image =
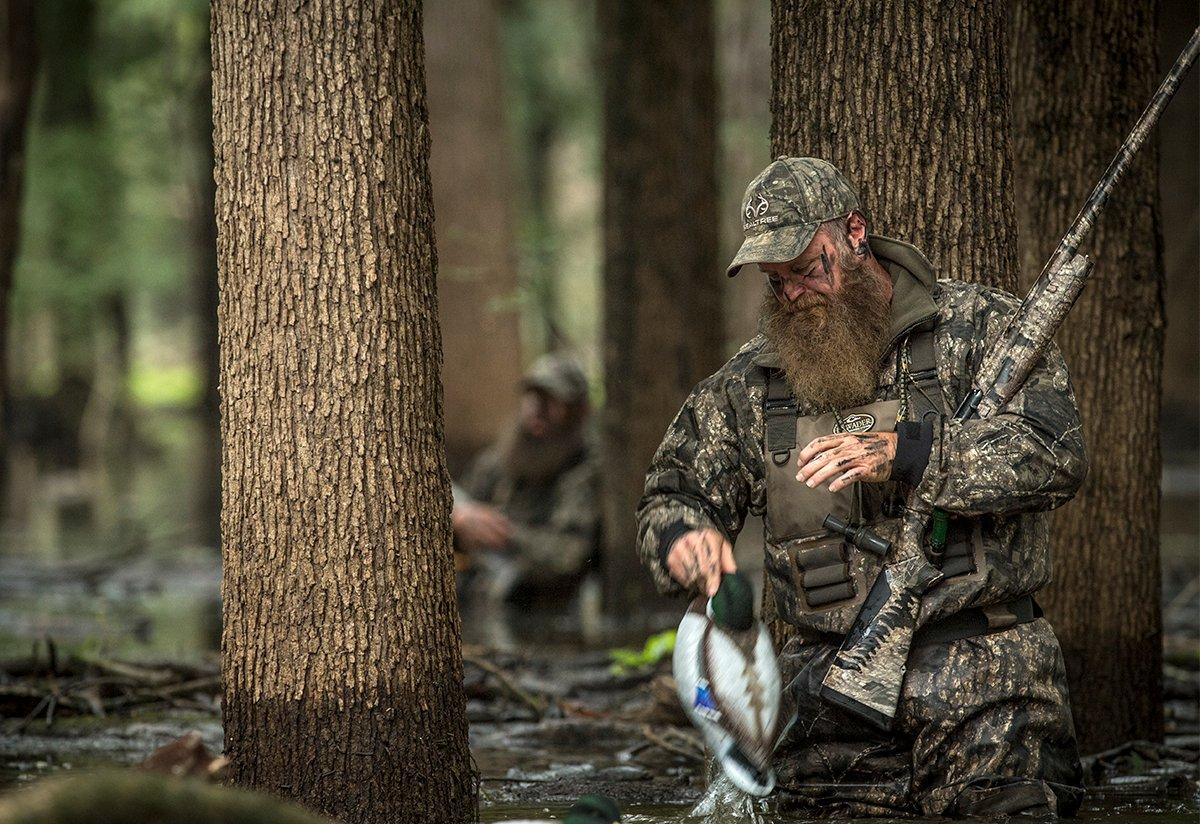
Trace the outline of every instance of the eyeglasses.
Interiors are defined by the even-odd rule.
[[[828,277],[832,275],[832,266],[827,247],[823,244],[819,259],[808,266],[804,273],[800,276],[801,280],[807,280],[812,277],[815,269],[818,265],[822,267],[824,274]],[[784,278],[774,273],[767,273],[767,281],[773,293],[778,300],[785,303],[794,303],[800,293],[796,297],[791,299],[787,298],[784,288]]]

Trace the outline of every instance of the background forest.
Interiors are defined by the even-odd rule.
[[[32,89],[25,129],[19,198],[6,176],[0,240],[0,294],[6,295],[0,467],[4,491],[0,531],[0,656],[20,654],[47,637],[64,646],[131,658],[200,658],[218,647],[220,453],[217,411],[218,355],[209,4],[200,0],[44,0],[36,3],[36,61],[11,51],[3,80],[10,98],[24,85]],[[666,422],[653,406],[623,397],[626,388],[606,370],[605,325],[619,322],[605,309],[605,90],[597,56],[609,48],[589,0],[430,1],[425,6],[425,51],[442,338],[447,458],[452,475],[507,426],[516,410],[519,376],[543,352],[569,350],[585,363],[602,428],[621,429],[613,410],[661,433]],[[1192,72],[1159,127],[1158,175],[1166,326],[1163,348],[1161,549],[1167,654],[1177,642],[1193,658],[1191,633],[1200,573],[1200,147],[1200,72]],[[717,232],[715,258],[725,262],[740,243],[739,205],[746,182],[772,158],[771,6],[767,0],[715,0],[712,32]],[[722,284],[724,322],[695,335],[716,335],[726,355],[755,332],[762,283],[746,276]],[[1162,67],[1172,62],[1197,20],[1195,3],[1162,0],[1157,50]],[[1015,209],[1028,214],[1037,188],[1021,183]],[[717,268],[692,273],[697,280],[720,278]],[[600,642],[609,646],[623,635],[619,624]],[[685,193],[674,208],[692,208]],[[677,409],[673,394],[659,405]]]

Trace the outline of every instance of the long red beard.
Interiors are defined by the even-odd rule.
[[[842,287],[831,296],[809,291],[791,304],[782,303],[768,290],[761,311],[763,332],[776,349],[785,375],[798,400],[823,408],[839,409],[860,405],[872,400],[877,386],[880,361],[889,341],[890,319],[890,301],[873,271],[848,252],[840,256]]]

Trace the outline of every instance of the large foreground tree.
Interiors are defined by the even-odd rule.
[[[648,578],[637,566],[634,516],[649,462],[668,425],[693,385],[721,365],[723,340],[722,271],[717,252],[716,111],[711,0],[671,0],[649,3],[638,0],[616,0],[598,3],[604,110],[604,334],[605,403],[603,433],[606,468],[606,582],[616,604],[649,587]]]
[[[214,136],[216,154],[223,459],[224,737],[236,782],[293,798],[345,822],[461,821],[473,818],[475,796],[469,759],[449,530],[449,491],[444,456],[421,18],[418,0],[314,0],[305,4],[220,0],[213,4]]]
[[[1006,4],[997,0],[864,0],[847,4],[838,0],[774,0],[772,30],[772,154],[816,156],[834,163],[858,188],[874,220],[873,230],[912,242],[927,254],[942,276],[1016,289],[1016,235],[1013,211],[1006,38]]]
[[[1097,261],[1093,278],[1058,338],[1072,371],[1089,451],[1090,472],[1082,491],[1054,517],[1055,579],[1043,598],[1063,645],[1080,744],[1087,752],[1130,740],[1162,737],[1159,531],[1161,462],[1159,428],[1164,322],[1162,248],[1158,208],[1157,147],[1152,140],[1141,152],[1113,196],[1085,250]],[[1018,0],[1014,7],[1012,49],[1016,175],[1022,276],[1034,278],[1077,212],[1157,85],[1155,3],[1092,0],[1064,5]]]

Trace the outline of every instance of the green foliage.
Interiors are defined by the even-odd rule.
[[[193,364],[182,364],[170,366],[155,366],[148,364],[137,364],[131,370],[128,381],[129,397],[138,405],[147,408],[185,408],[193,406],[199,399],[203,390],[202,379],[198,369]]]
[[[138,349],[138,336],[145,331],[174,350],[187,350],[186,299],[196,265],[190,226],[202,153],[206,154],[209,128],[206,94],[208,4],[191,0],[54,0],[39,5],[40,74],[30,122],[21,233],[11,296],[16,358],[15,392],[54,389],[29,385],[46,374],[92,372],[96,330],[114,323],[113,304],[147,307],[132,330],[134,351],[158,357],[162,350]],[[50,323],[57,344],[48,351],[26,351],[20,344],[23,331],[34,316]],[[49,373],[33,360],[56,360]]]
[[[646,640],[642,648],[615,648],[609,650],[609,655],[613,662],[611,669],[617,675],[653,666],[673,653],[676,639],[676,630],[670,629],[651,636]]]

